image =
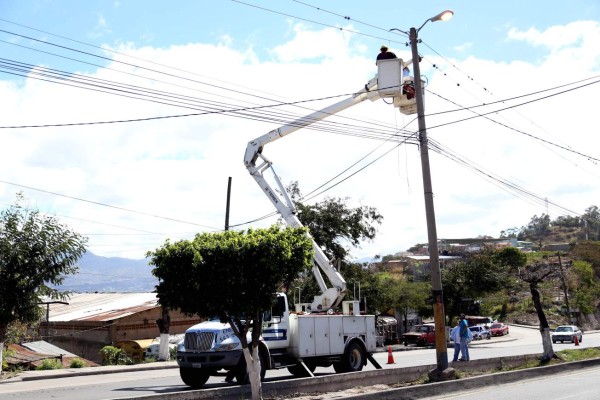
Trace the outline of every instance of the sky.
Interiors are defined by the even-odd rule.
[[[503,230],[525,226],[533,216],[578,216],[600,201],[600,154],[597,99],[600,94],[600,4],[595,0],[553,1],[505,1],[500,4],[469,1],[419,1],[414,6],[396,1],[269,1],[0,0],[0,163],[0,208],[14,203],[18,191],[25,195],[27,206],[48,213],[88,238],[88,250],[102,256],[140,259],[166,242],[192,238],[197,233],[224,230],[228,182],[231,177],[229,229],[265,228],[276,222],[275,209],[243,165],[243,157],[248,142],[301,117],[350,97],[378,73],[374,60],[382,43],[404,60],[412,59],[407,36],[399,32],[419,28],[420,71],[426,84],[425,112],[437,234],[443,240],[484,236],[498,237]],[[285,185],[297,180],[308,205],[330,198],[342,198],[349,207],[373,206],[384,216],[375,238],[350,251],[355,259],[399,253],[428,240],[416,115],[403,115],[386,99],[364,102],[265,146],[263,153]],[[450,21],[424,22],[447,8],[456,13]]]

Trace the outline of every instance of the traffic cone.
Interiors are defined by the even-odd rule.
[[[387,364],[395,364],[395,362],[394,360],[391,346],[389,346],[388,349],[388,359]]]
[[[574,344],[575,346],[579,346],[579,339],[577,335],[576,335],[574,339]]]

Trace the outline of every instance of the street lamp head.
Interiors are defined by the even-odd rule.
[[[431,22],[434,22],[439,20],[446,21],[452,18],[454,14],[454,12],[450,10],[446,10],[442,12],[435,16],[430,19]]]
[[[426,23],[430,21],[433,22],[440,21],[438,20],[446,21],[452,18],[454,14],[454,12],[450,10],[446,10],[442,12],[431,18],[426,20],[416,31],[418,32],[419,31],[424,27]]]

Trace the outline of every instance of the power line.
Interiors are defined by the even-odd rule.
[[[272,13],[299,20],[312,23],[319,25],[354,34],[372,38],[380,40],[388,41],[396,43],[403,44],[402,42],[398,42],[377,36],[372,35],[349,29],[335,26],[301,17],[267,8],[237,0],[231,0],[231,1],[251,7]]]
[[[214,230],[218,230],[221,228],[217,228],[188,221],[185,221],[177,219],[131,209],[99,202],[95,201],[67,195],[55,192],[24,185],[6,181],[0,179],[0,182],[9,185],[19,187],[52,195],[96,205],[142,215],[149,216],[155,218],[201,227],[210,229]]]

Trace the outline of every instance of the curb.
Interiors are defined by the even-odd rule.
[[[357,395],[344,396],[345,399],[358,400],[382,400],[415,399],[440,395],[495,385],[507,383],[570,371],[579,371],[584,368],[596,367],[600,365],[600,359],[587,360],[526,369],[516,371],[500,372],[492,374],[449,381],[424,384]]]
[[[143,364],[116,366],[103,366],[95,367],[73,368],[53,370],[31,371],[26,371],[12,378],[0,380],[0,384],[23,381],[30,381],[48,379],[53,379],[77,376],[83,376],[109,374],[125,372],[134,372],[158,369],[163,369],[178,368],[176,361],[168,361],[166,362],[156,362]]]

